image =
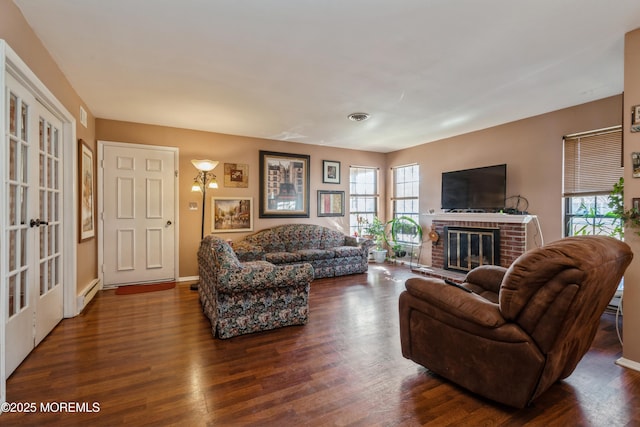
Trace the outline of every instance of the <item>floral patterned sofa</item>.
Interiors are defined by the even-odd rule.
[[[332,277],[366,272],[368,268],[368,253],[374,242],[367,239],[360,243],[356,239],[329,228],[312,224],[288,224],[274,227],[256,232],[233,244],[236,253],[241,261],[263,260],[278,265],[289,265],[307,262],[314,267],[314,278]]]
[[[308,299],[310,284],[313,279],[313,267],[307,263],[283,265],[275,265],[266,261],[240,262],[227,242],[210,234],[202,240],[198,253],[198,261],[200,281],[198,289],[200,300],[205,314],[211,321],[213,335],[223,339],[243,334],[273,329],[286,326],[306,324],[308,319]]]

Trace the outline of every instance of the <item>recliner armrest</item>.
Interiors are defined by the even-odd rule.
[[[496,294],[499,294],[501,284],[506,273],[507,269],[503,267],[494,265],[482,265],[470,271],[465,278],[465,282],[473,285],[478,286],[486,291],[492,292]]]
[[[492,328],[497,328],[507,323],[501,314],[498,305],[475,294],[466,292],[453,286],[447,285],[442,279],[428,278],[411,278],[406,281],[405,285],[408,292],[415,297],[424,301],[448,313],[457,318],[463,319],[483,327]]]

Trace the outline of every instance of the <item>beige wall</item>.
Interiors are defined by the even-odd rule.
[[[507,197],[520,195],[529,201],[528,212],[538,216],[545,243],[563,237],[562,220],[562,137],[568,134],[622,124],[622,96],[620,95],[530,118],[388,154],[387,163],[389,168],[418,161],[420,168],[420,203],[422,212],[427,212],[431,209],[440,212],[441,172],[507,163]],[[430,264],[430,247],[426,244],[422,259],[423,263]],[[423,227],[429,227],[430,221],[426,216],[420,219]]]
[[[312,223],[328,226],[349,233],[348,198],[345,202],[345,217],[317,217],[317,190],[344,191],[347,198],[349,193],[349,165],[385,168],[385,158],[384,154],[342,149],[330,149],[320,146],[229,135],[158,126],[98,119],[96,123],[96,136],[98,140],[175,147],[179,147],[179,232],[180,236],[179,277],[189,277],[198,275],[196,255],[201,233],[202,194],[189,191],[197,172],[190,160],[205,158],[221,162],[213,171],[219,184],[219,189],[208,190],[205,211],[205,234],[210,233],[210,197],[253,197],[254,230],[259,230],[287,222]],[[310,217],[290,219],[263,219],[258,217],[259,187],[259,150],[310,155]],[[224,188],[224,163],[243,163],[249,165],[249,188]],[[332,160],[341,162],[341,175],[340,184],[322,184],[322,160]],[[237,240],[248,233],[218,233],[221,238]],[[190,201],[198,204],[198,211],[188,209]],[[384,198],[384,184],[381,189]]]
[[[625,207],[630,208],[632,198],[640,197],[640,179],[632,178],[632,168],[628,166],[631,157],[631,153],[640,151],[640,133],[630,133],[631,106],[640,105],[640,54],[640,29],[627,34],[625,38],[625,70],[624,131],[625,187]],[[638,325],[640,325],[640,238],[637,234],[638,229],[627,229],[625,233],[625,241],[634,249],[635,257],[625,276],[623,330],[623,357],[636,363],[636,369],[640,369],[640,334],[638,334]]]
[[[29,26],[19,10],[11,0],[0,0],[0,38],[4,39],[53,94],[76,119],[76,138],[84,140],[95,150],[95,140],[94,117],[70,84],[41,42]],[[96,239],[92,239],[78,245],[77,268],[77,290],[81,290],[97,277],[97,262]],[[79,123],[79,109],[81,104],[88,113],[88,127],[86,128]]]

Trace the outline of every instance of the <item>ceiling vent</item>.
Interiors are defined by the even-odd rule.
[[[360,112],[355,112],[357,113],[352,113],[348,115],[348,119],[352,121],[359,122],[369,119],[370,115],[366,113]]]

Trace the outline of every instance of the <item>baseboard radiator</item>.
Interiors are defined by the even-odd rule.
[[[89,283],[77,297],[77,314],[81,313],[84,309],[95,296],[98,291],[102,289],[102,283],[100,279],[96,278]]]

